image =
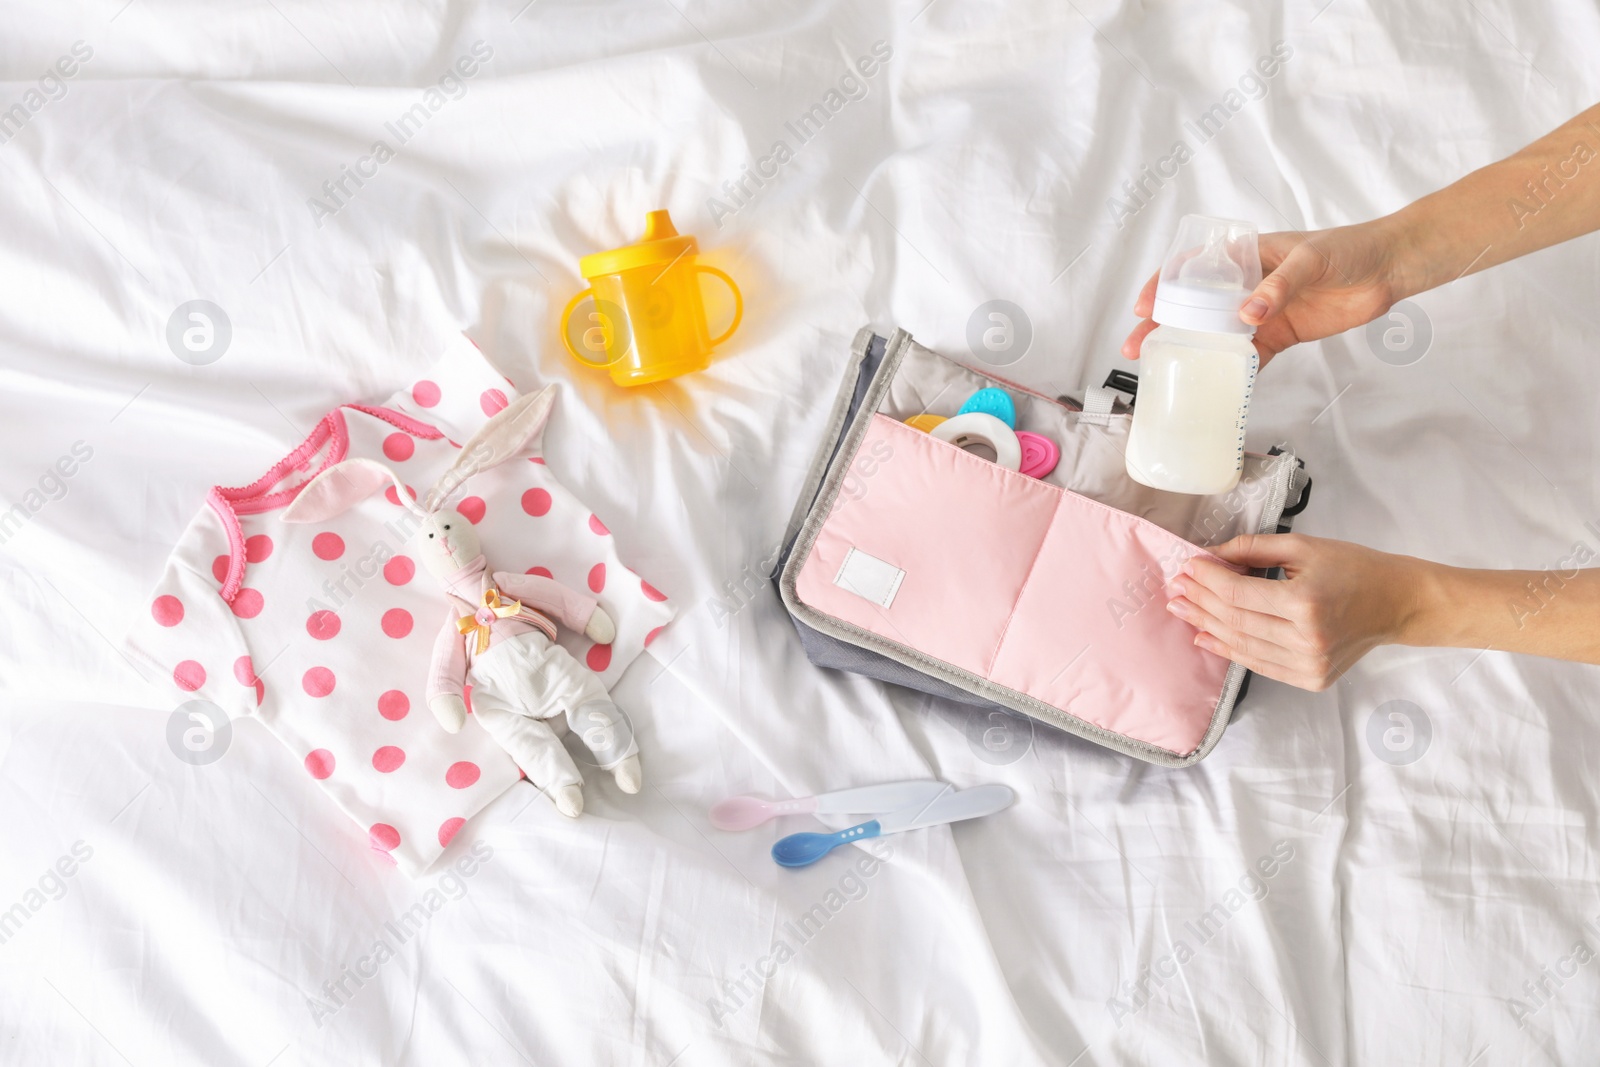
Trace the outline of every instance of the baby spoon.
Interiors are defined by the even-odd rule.
[[[1003,810],[1013,802],[1014,793],[1008,786],[988,783],[959,791],[947,786],[947,792],[930,801],[906,808],[833,833],[800,832],[781,838],[771,848],[772,858],[781,866],[793,868],[812,864],[840,845],[848,842],[984,816]]]
[[[710,810],[710,820],[713,826],[723,831],[738,831],[751,829],[781,815],[796,814],[869,814],[895,811],[928,802],[949,788],[948,784],[935,780],[911,780],[855,788],[827,793],[811,797],[777,800],[748,795],[730,797],[716,803]]]

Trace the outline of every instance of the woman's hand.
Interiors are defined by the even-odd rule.
[[[1226,561],[1252,568],[1284,567],[1285,577],[1281,581],[1245,575],[1197,556],[1170,585],[1176,592],[1167,609],[1199,629],[1194,644],[1265,676],[1313,691],[1325,690],[1370,649],[1384,643],[1408,643],[1409,631],[1420,614],[1430,564],[1414,558],[1389,554],[1345,542],[1293,534],[1240,536],[1209,550]]]
[[[1282,350],[1294,344],[1331,336],[1365,324],[1385,313],[1406,292],[1397,274],[1402,230],[1388,217],[1361,224],[1311,232],[1276,232],[1259,236],[1259,250],[1263,270],[1268,272],[1241,310],[1241,320],[1258,327],[1254,341],[1263,367]],[[1121,349],[1124,358],[1137,359],[1144,337],[1157,325],[1148,319],[1153,310],[1157,276],[1152,276],[1141,292],[1133,310],[1146,320],[1133,330]]]

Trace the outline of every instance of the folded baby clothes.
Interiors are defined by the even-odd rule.
[[[281,512],[319,471],[350,458],[385,461],[414,489],[429,486],[456,461],[462,443],[518,394],[463,337],[428,374],[379,405],[347,404],[329,413],[296,449],[250,485],[212,490],[176,546],[142,618],[127,638],[128,657],[151,679],[175,687],[183,700],[206,700],[230,717],[253,716],[285,744],[296,761],[368,835],[369,843],[414,877],[427,870],[469,818],[521,777],[518,768],[488,734],[471,722],[458,734],[445,733],[427,707],[428,665],[446,593],[419,565],[408,539],[414,531],[393,487],[328,522],[302,525],[281,522]],[[622,564],[605,523],[553,478],[540,453],[541,430],[518,457],[474,478],[468,495],[453,506],[475,525],[485,553],[498,567],[546,576],[592,594],[616,622],[615,641],[599,646],[580,633],[561,631],[559,642],[608,689],[674,614],[665,596]]]

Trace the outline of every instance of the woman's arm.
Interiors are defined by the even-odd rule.
[[[1197,557],[1170,585],[1176,592],[1167,609],[1199,629],[1194,643],[1269,677],[1311,690],[1324,690],[1369,650],[1382,643],[1496,649],[1600,664],[1600,570],[1580,568],[1600,555],[1595,546],[1583,541],[1544,571],[1497,571],[1456,568],[1334,540],[1290,534],[1242,536],[1210,550],[1229,563],[1255,568],[1284,567],[1283,580],[1259,579]]]
[[[1395,302],[1524,254],[1600,229],[1600,108],[1598,104],[1506,159],[1483,168],[1387,216],[1359,224],[1309,232],[1286,231],[1261,235],[1259,249],[1263,268],[1269,272],[1240,311],[1242,320],[1258,327],[1255,341],[1263,366],[1285,348],[1361,326],[1386,313]],[[1135,303],[1135,313],[1145,318],[1123,344],[1122,355],[1135,360],[1145,335],[1150,331],[1156,278],[1152,275]]]
[[[1380,220],[1397,246],[1390,271],[1396,301],[1521,256],[1600,229],[1600,105],[1592,107],[1506,159],[1490,164]]]
[[[1600,570],[1566,567],[1540,571],[1506,571],[1463,569],[1427,563],[1423,581],[1425,609],[1399,643],[1429,646],[1487,648],[1600,664]]]
[[[1169,609],[1199,629],[1194,643],[1273,678],[1313,690],[1325,689],[1372,647],[1386,643],[1498,649],[1600,664],[1600,570],[1580,570],[1600,556],[1599,529],[1594,544],[1580,542],[1545,571],[1493,571],[1456,568],[1331,540],[1295,535],[1245,536],[1211,550],[1225,560],[1248,568],[1284,567],[1281,582],[1250,577],[1201,559],[1174,582]],[[1258,324],[1256,342],[1263,364],[1287,346],[1366,324],[1397,301],[1513,258],[1600,229],[1600,107],[1596,105],[1520,151],[1381,219],[1331,230],[1263,235],[1260,246],[1263,266],[1270,271],[1240,313],[1244,321]],[[1153,323],[1145,322],[1125,342],[1123,353],[1133,359]],[[1153,277],[1136,303],[1136,313],[1149,315],[1155,286]]]

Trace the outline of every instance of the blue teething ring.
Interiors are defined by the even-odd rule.
[[[999,388],[987,387],[975,392],[960,408],[958,414],[979,413],[990,415],[1000,420],[1009,428],[1014,430],[1016,426],[1015,406],[1008,394]]]

